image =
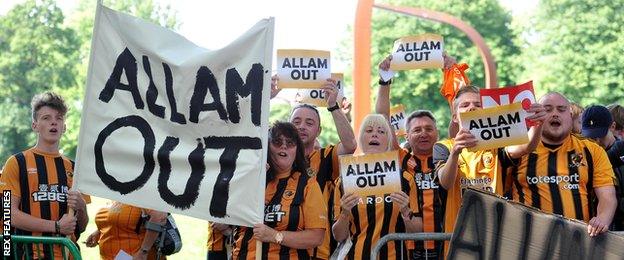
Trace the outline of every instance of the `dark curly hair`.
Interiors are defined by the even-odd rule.
[[[297,130],[295,126],[291,123],[287,122],[276,121],[272,125],[269,130],[269,144],[274,138],[278,138],[281,136],[291,139],[296,142],[296,150],[295,159],[292,166],[291,174],[295,172],[299,172],[302,174],[306,174],[308,166],[307,161],[305,156],[304,147]],[[268,183],[275,178],[276,174],[274,170],[276,167],[271,156],[270,145],[267,150],[267,161],[270,167],[267,173],[267,178],[266,182]]]

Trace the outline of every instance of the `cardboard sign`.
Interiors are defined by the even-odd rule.
[[[211,51],[196,45],[170,30],[99,5],[97,11],[83,109],[76,164],[77,179],[75,185],[81,192],[141,207],[186,215],[215,222],[248,226],[263,222],[269,104],[271,58],[274,19],[260,21],[228,46],[217,51]]]
[[[560,216],[544,213],[536,209],[527,207],[518,203],[505,200],[490,194],[470,189],[464,193],[462,205],[456,222],[448,254],[448,259],[505,259],[509,258],[530,259],[624,259],[624,237],[610,232],[605,233],[595,237],[589,237],[586,224],[580,221],[566,219]]]
[[[281,49],[277,51],[277,72],[279,79],[278,88],[318,88],[324,84],[326,80],[331,77],[330,56],[330,51],[309,50]]]
[[[395,41],[392,55],[392,59],[390,67],[391,70],[407,70],[429,68],[443,68],[444,63],[442,53],[443,53],[444,45],[442,36],[435,34],[423,34],[416,36],[410,36],[401,38]]]
[[[396,135],[404,135],[406,134],[405,123],[406,120],[405,109],[403,105],[396,105],[390,109],[390,124],[391,126],[394,130]]]
[[[526,113],[519,102],[513,104],[489,108],[467,112],[460,114],[461,125],[463,129],[467,129],[477,138],[478,142],[476,146],[468,149],[470,151],[474,151],[498,148],[513,145],[523,144],[528,142],[528,132],[525,123]]]
[[[304,103],[312,105],[319,107],[328,107],[325,97],[325,95],[321,89],[299,89],[295,97],[295,100],[300,103]],[[332,73],[331,76],[332,79],[336,80],[336,87],[338,88],[338,92],[336,100],[340,105],[344,96],[343,73]]]
[[[536,98],[534,92],[532,81],[528,81],[528,82],[515,86],[500,88],[484,89],[480,89],[480,93],[482,105],[483,108],[496,107],[494,106],[507,105],[513,103],[522,103],[522,107],[526,110],[529,109],[531,104],[536,102]],[[527,126],[532,126],[531,125],[527,119]]]
[[[355,156],[348,155],[340,156],[340,168],[343,187],[346,193],[353,193],[363,197],[372,196],[382,196],[396,192],[401,191],[401,175],[400,164],[398,160],[398,155],[397,151],[390,151],[388,152]]]

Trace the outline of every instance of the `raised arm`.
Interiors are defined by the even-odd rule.
[[[387,81],[389,82],[383,83],[387,85],[381,84],[378,88],[378,90],[375,108],[375,112],[384,116],[389,123],[390,117],[390,100],[389,102],[390,94],[391,80]],[[387,71],[389,70],[392,57],[393,56],[389,55],[380,63],[378,67],[380,71]],[[394,149],[399,149],[400,147],[393,128],[391,127],[392,142]]]
[[[337,148],[338,155],[348,154],[352,154],[356,149],[357,145],[353,129],[349,122],[347,118],[340,108],[340,106],[337,102],[337,98],[338,90],[336,86],[336,81],[332,79],[328,79],[324,85],[320,88],[324,91],[328,106],[328,110],[330,110],[340,141]]]

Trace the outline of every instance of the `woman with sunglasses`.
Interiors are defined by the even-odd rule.
[[[402,171],[401,190],[384,196],[370,196],[366,198],[362,198],[352,193],[345,193],[339,178],[337,182],[334,195],[334,214],[333,234],[335,239],[340,242],[350,238],[353,243],[347,255],[347,259],[369,259],[371,250],[380,238],[390,233],[422,232],[422,217],[420,217],[415,183],[412,176],[407,171]],[[361,153],[366,154],[380,153],[393,150],[392,137],[393,133],[386,119],[381,114],[368,114],[361,125],[358,140],[358,148]],[[397,241],[389,241],[379,252],[379,259],[397,259],[407,255],[406,247]]]
[[[325,230],[328,226],[325,206],[319,184],[306,174],[308,168],[305,157],[302,143],[295,127],[291,123],[281,122],[275,122],[269,130],[269,146],[267,160],[268,164],[265,195],[265,210],[264,223],[257,224],[252,228],[241,227],[238,231],[234,259],[255,259],[256,243],[257,239],[262,242],[262,259],[291,259],[310,259],[308,249],[319,246],[322,242]]]

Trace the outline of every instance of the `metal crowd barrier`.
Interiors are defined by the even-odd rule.
[[[67,252],[72,256],[74,260],[82,260],[81,255],[76,245],[69,239],[65,237],[53,237],[29,236],[11,235],[11,240],[12,245],[15,250],[20,249],[24,252],[23,259],[32,259],[33,254],[31,244],[42,244],[49,247],[52,252],[53,250],[53,246],[58,245],[62,246],[63,250],[62,250],[63,259],[69,259]],[[35,245],[36,251],[36,255],[41,255],[42,253],[39,247]],[[20,259],[17,254],[12,257],[16,260]],[[54,259],[54,256],[51,256],[51,259]]]
[[[430,240],[439,241],[450,240],[452,235],[451,233],[393,233],[384,236],[377,242],[371,251],[370,259],[377,259],[380,250],[384,245],[390,241],[395,240],[399,240],[403,241],[406,240],[425,241]]]

